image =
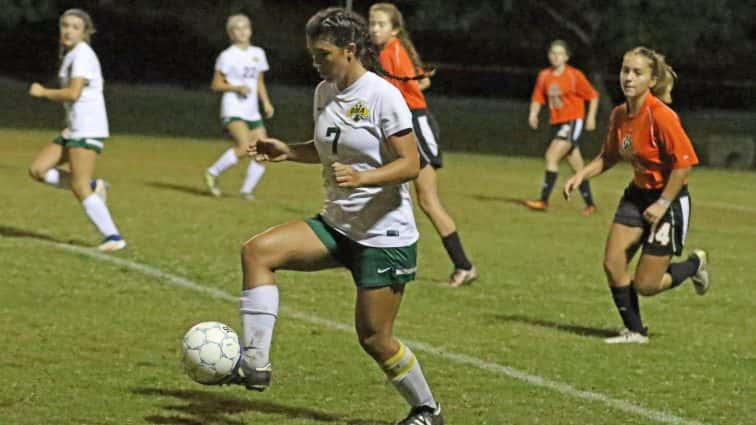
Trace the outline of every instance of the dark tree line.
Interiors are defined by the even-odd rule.
[[[545,50],[552,39],[563,38],[573,47],[572,62],[586,71],[600,88],[611,95],[604,98],[617,97],[616,74],[623,51],[640,44],[662,51],[680,75],[677,101],[692,107],[756,108],[756,0],[613,0],[404,0],[395,2],[403,12],[418,48],[427,62],[441,64],[433,87],[440,92],[519,97],[527,96],[536,70],[547,64]],[[0,66],[0,74],[16,77],[51,75],[56,63],[56,18],[67,7],[81,7],[91,12],[100,30],[93,41],[109,79],[140,82],[164,82],[188,85],[207,84],[216,54],[227,44],[223,23],[227,14],[242,11],[252,16],[255,28],[254,41],[267,49],[272,66],[271,75],[279,81],[307,83],[315,80],[304,44],[302,29],[307,18],[318,8],[346,2],[310,0],[163,0],[159,2],[144,0],[87,0],[76,2],[60,0],[0,0],[0,50],[5,58]],[[353,0],[355,10],[365,13],[372,1]]]

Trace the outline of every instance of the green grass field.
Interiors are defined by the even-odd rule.
[[[407,414],[405,405],[367,355],[362,353],[352,329],[354,288],[346,271],[280,272],[281,308],[273,350],[274,384],[266,393],[249,393],[239,388],[199,386],[184,375],[180,363],[180,338],[193,323],[217,319],[238,328],[237,296],[240,284],[239,247],[246,238],[272,225],[316,214],[323,202],[319,166],[293,164],[271,164],[256,193],[259,200],[250,203],[236,196],[244,167],[236,167],[222,177],[221,185],[228,195],[217,200],[204,194],[201,173],[229,144],[207,133],[194,140],[185,127],[176,138],[154,130],[141,135],[114,116],[114,134],[98,161],[98,174],[112,183],[108,204],[130,248],[110,256],[90,250],[100,238],[71,194],[32,181],[25,173],[29,161],[57,133],[31,126],[55,127],[46,114],[60,111],[18,96],[14,114],[0,123],[0,260],[0,325],[3,341],[0,357],[0,424],[221,424],[389,424]],[[601,270],[603,244],[619,194],[631,176],[629,167],[619,167],[593,182],[600,213],[588,218],[580,217],[581,200],[562,201],[555,195],[549,213],[529,213],[517,201],[536,195],[543,170],[539,159],[458,153],[448,155],[438,181],[443,200],[456,220],[465,246],[483,276],[472,286],[453,291],[442,284],[452,269],[437,235],[423,214],[416,215],[421,232],[419,278],[409,286],[395,331],[415,349],[437,397],[443,403],[448,424],[752,424],[756,400],[756,306],[752,287],[756,233],[755,173],[696,168],[690,180],[694,211],[686,252],[699,246],[710,250],[714,283],[709,295],[698,297],[689,282],[673,291],[640,302],[652,339],[646,346],[606,346],[601,339],[621,327]],[[283,105],[271,128],[306,137],[308,121],[287,116]],[[150,89],[135,89],[131,94],[150,106]],[[179,125],[154,115],[150,129]],[[111,102],[112,109],[136,110],[132,103]],[[45,119],[32,121],[37,107]]]

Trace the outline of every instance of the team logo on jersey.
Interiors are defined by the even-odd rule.
[[[363,119],[368,119],[369,113],[369,109],[363,104],[364,103],[360,101],[350,108],[347,114],[353,121],[358,122]]]
[[[622,144],[622,150],[627,151],[631,150],[632,146],[632,139],[631,135],[628,134],[623,137]]]

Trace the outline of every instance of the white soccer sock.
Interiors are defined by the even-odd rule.
[[[431,407],[435,409],[437,405],[417,359],[410,349],[400,342],[400,348],[398,352],[381,365],[382,368],[394,386],[398,391],[412,407],[427,406]]]
[[[240,309],[243,332],[241,341],[244,352],[242,360],[242,368],[249,370],[265,367],[270,362],[269,355],[274,328],[278,312],[279,300],[279,293],[276,285],[263,285],[252,289],[242,290],[240,300]]]
[[[94,223],[97,228],[105,237],[119,234],[106,205],[99,196],[93,193],[81,202],[89,219]]]
[[[61,189],[70,189],[71,187],[70,181],[71,181],[69,172],[55,168],[50,168],[45,174],[43,179],[45,183],[54,187]]]
[[[208,168],[208,172],[212,175],[216,177],[218,176],[226,170],[236,164],[238,160],[233,148],[230,148],[221,155],[218,159],[212,166]]]
[[[266,167],[254,160],[250,160],[247,170],[246,176],[240,191],[240,193],[245,194],[250,194],[254,189],[260,180],[263,175]]]

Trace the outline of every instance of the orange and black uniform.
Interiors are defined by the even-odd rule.
[[[644,247],[644,251],[654,255],[679,255],[688,229],[690,210],[690,197],[686,185],[672,202],[665,216],[659,223],[655,235],[649,235],[650,227],[642,218],[643,211],[658,199],[668,182],[670,173],[675,169],[690,168],[699,162],[691,142],[683,128],[676,113],[649,92],[639,112],[631,116],[628,112],[626,103],[613,109],[609,130],[601,154],[607,167],[621,160],[631,161],[634,171],[634,179],[626,189],[613,221],[633,227],[642,227],[646,230]]]
[[[438,129],[435,120],[428,111],[426,101],[417,80],[402,80],[388,76],[384,77],[400,90],[412,114],[414,131],[417,138],[420,155],[421,168],[429,164],[435,168],[440,168],[442,164],[442,156],[438,142]],[[392,37],[386,44],[380,53],[379,58],[382,67],[387,73],[397,77],[413,77],[418,74],[417,69],[407,51],[398,38]]]
[[[549,106],[550,122],[554,130],[554,138],[562,139],[575,144],[582,130],[582,121],[585,115],[585,102],[598,98],[598,94],[581,71],[566,64],[563,70],[558,76],[552,68],[546,68],[539,73],[531,98],[531,102]]]

